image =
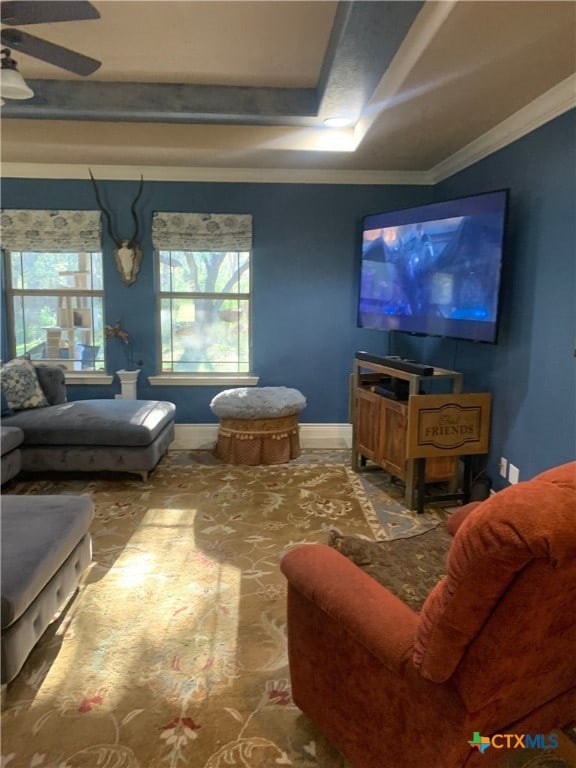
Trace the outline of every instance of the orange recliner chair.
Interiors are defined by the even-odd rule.
[[[550,734],[576,718],[576,462],[552,469],[531,480],[507,488],[474,507],[457,528],[448,556],[446,576],[437,583],[418,614],[338,552],[324,545],[304,545],[287,552],[280,565],[288,581],[288,642],[293,701],[356,768],[485,768],[502,763],[508,742],[511,748],[520,747],[514,737],[494,739],[494,744],[481,750],[468,743],[482,737],[530,734],[532,744],[554,746]]]

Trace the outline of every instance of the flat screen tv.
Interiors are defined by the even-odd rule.
[[[481,342],[496,343],[497,335],[502,261],[508,197],[508,189],[404,209],[365,216],[363,220],[358,318],[359,327],[428,335],[443,336]]]

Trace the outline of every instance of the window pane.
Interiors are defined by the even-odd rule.
[[[236,254],[238,262],[237,267],[237,272],[239,277],[238,282],[237,292],[242,293],[250,293],[250,254],[247,252],[240,252]]]
[[[184,372],[249,372],[249,302],[245,300],[226,299],[222,300],[193,298],[195,299],[166,299],[162,301],[162,309],[163,371]],[[172,320],[171,335],[167,331],[168,319],[170,315]]]
[[[16,355],[29,354],[32,359],[59,360],[69,369],[78,370],[104,370],[103,319],[103,301],[101,297],[67,298],[47,294],[39,296],[15,296],[13,302]],[[70,316],[71,323],[59,324],[67,312]],[[70,310],[65,304],[71,302],[76,307]]]
[[[10,253],[9,256],[9,269],[11,273],[11,277],[12,287],[16,289],[22,289],[22,273],[21,268],[20,253]]]
[[[160,303],[160,323],[161,339],[162,361],[172,361],[174,357],[172,341],[172,336],[173,332],[172,325],[172,315],[171,311],[172,303],[171,299],[162,299]],[[169,363],[166,369],[162,367],[162,370],[171,370],[171,363]]]
[[[246,252],[216,252],[160,251],[160,284],[162,292],[211,293],[249,293],[250,278],[249,269],[250,254]]]
[[[83,290],[102,290],[103,286],[102,265],[102,253],[64,253],[14,252],[10,254],[12,265],[13,287],[27,290],[71,289],[75,288]]]
[[[17,357],[27,352],[36,357],[46,357],[46,354],[38,354],[36,348],[46,343],[46,327],[56,326],[57,308],[57,298],[53,296],[34,296],[30,297],[18,296],[14,300],[15,334],[17,343],[16,352]]]
[[[159,273],[160,291],[165,293],[168,292],[172,292],[171,271],[172,258],[173,252],[167,251],[161,251],[158,253],[159,261]]]
[[[161,288],[160,318],[162,347],[162,371],[189,373],[198,372],[233,373],[250,371],[250,252],[217,252],[159,251],[159,277]]]
[[[18,252],[7,252],[7,270],[12,279],[8,300],[12,310],[13,336],[11,340],[16,355],[28,354],[34,360],[57,361],[72,370],[105,370],[105,354],[103,325],[103,281],[101,252],[83,252],[63,253],[26,251]]]

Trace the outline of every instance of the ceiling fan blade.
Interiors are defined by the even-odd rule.
[[[101,62],[63,47],[21,31],[13,29],[5,29],[0,32],[0,39],[3,45],[14,50],[42,60],[53,65],[79,75],[85,76],[91,74],[101,66]]]
[[[9,26],[18,26],[32,24],[98,19],[101,15],[98,11],[90,2],[71,0],[64,2],[60,0],[55,2],[48,0],[6,0],[0,4],[1,10],[1,22]]]

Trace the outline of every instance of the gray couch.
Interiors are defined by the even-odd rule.
[[[89,529],[94,513],[94,504],[88,496],[58,496],[4,495],[0,506],[1,544],[1,682],[3,687],[15,678],[32,650],[53,619],[55,613],[78,587],[81,577],[91,560],[92,549]]]
[[[20,472],[22,463],[22,459],[20,446],[24,440],[24,434],[22,430],[16,427],[7,427],[2,426],[0,435],[1,455],[1,473],[0,475],[2,483],[8,482]]]
[[[23,471],[121,471],[139,474],[145,480],[174,439],[175,406],[170,402],[147,400],[97,399],[67,402],[64,370],[56,365],[41,365],[36,368],[39,383],[48,401],[49,406],[19,411],[2,419],[2,483],[13,477],[19,462]],[[17,446],[18,433],[6,433],[6,428],[22,430],[23,440]],[[9,455],[15,450],[19,452],[19,457]]]

